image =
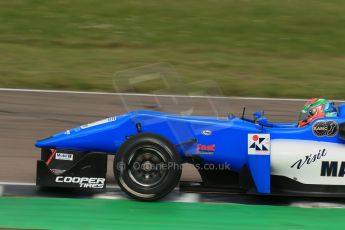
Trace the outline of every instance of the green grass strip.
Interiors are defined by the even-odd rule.
[[[276,229],[336,229],[344,224],[345,209],[307,209],[291,207],[226,204],[184,203],[176,203],[164,202],[148,203],[125,200],[77,199],[45,198],[0,198],[0,228],[54,229],[141,229],[187,229],[191,230],[198,229]]]
[[[169,84],[162,86],[156,82],[147,82],[134,86],[138,93],[151,93],[162,89],[164,94],[185,93],[199,94],[212,92],[216,94],[235,96],[290,97],[304,98],[308,97],[337,98],[342,100],[345,96],[344,86],[345,46],[345,0],[291,0],[287,1],[267,0],[186,0],[182,1],[128,0],[107,1],[87,0],[62,1],[16,0],[6,1],[2,0],[0,6],[0,87],[107,91],[114,92],[113,81],[116,72],[157,63],[169,63],[175,67],[181,82],[177,80],[175,74],[161,74]],[[131,89],[118,83],[120,91],[126,92]],[[126,80],[128,76],[117,76],[116,80]],[[213,80],[213,83],[197,83],[201,80]],[[135,77],[146,74],[138,72]]]

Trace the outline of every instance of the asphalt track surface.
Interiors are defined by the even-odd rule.
[[[35,182],[36,161],[40,156],[39,149],[35,148],[34,144],[36,140],[48,137],[58,132],[108,117],[124,113],[130,110],[145,109],[187,114],[225,116],[229,114],[241,115],[243,107],[246,107],[246,113],[250,118],[253,111],[264,110],[267,117],[274,121],[295,121],[299,111],[303,105],[303,101],[285,101],[265,99],[213,98],[195,98],[163,96],[164,97],[141,96],[102,94],[84,94],[48,92],[38,92],[4,91],[0,90],[0,181],[23,182]],[[182,180],[198,180],[199,176],[194,167],[186,166],[182,176]],[[113,157],[109,157],[108,172],[108,182],[114,182],[112,170]]]

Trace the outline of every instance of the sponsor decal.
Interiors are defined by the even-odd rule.
[[[329,161],[322,161],[321,170],[321,176],[326,177],[344,177],[345,173],[345,162]]]
[[[270,141],[270,134],[248,134],[248,154],[253,155],[269,155],[270,153],[271,144]]]
[[[56,183],[62,183],[71,184],[69,183],[75,184],[79,184],[80,188],[96,188],[101,189],[99,188],[104,188],[105,183],[106,179],[104,178],[97,178],[79,177],[71,177],[65,176],[67,177],[61,176],[57,176],[55,180]]]
[[[208,145],[198,144],[197,143],[196,153],[199,154],[214,154],[215,150],[215,144]]]
[[[212,135],[212,131],[210,130],[203,130],[201,133],[206,136],[208,136]]]
[[[294,163],[291,167],[292,168],[296,167],[297,169],[301,169],[305,164],[308,165],[309,165],[319,160],[323,157],[327,155],[327,150],[325,149],[320,149],[318,153],[316,154],[314,154],[306,155],[304,159],[300,159]]]
[[[73,161],[73,154],[61,153],[56,153],[55,155],[55,159],[60,160],[64,160]]]
[[[116,121],[116,116],[112,117],[111,117],[98,121],[88,124],[80,126],[81,129],[84,129],[99,125],[107,123],[114,121]]]
[[[338,124],[334,121],[319,121],[315,123],[312,128],[313,132],[314,135],[320,137],[333,137],[337,135],[339,130],[339,128]]]

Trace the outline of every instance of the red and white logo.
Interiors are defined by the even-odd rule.
[[[198,144],[197,143],[196,153],[199,154],[214,154],[215,150],[215,144],[208,145]]]

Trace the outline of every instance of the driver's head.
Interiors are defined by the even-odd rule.
[[[333,102],[332,102],[328,100],[314,98],[306,102],[303,109],[300,114],[299,121],[299,127],[303,127],[307,125],[316,119],[320,118],[329,117],[336,117],[337,115],[337,110]]]

